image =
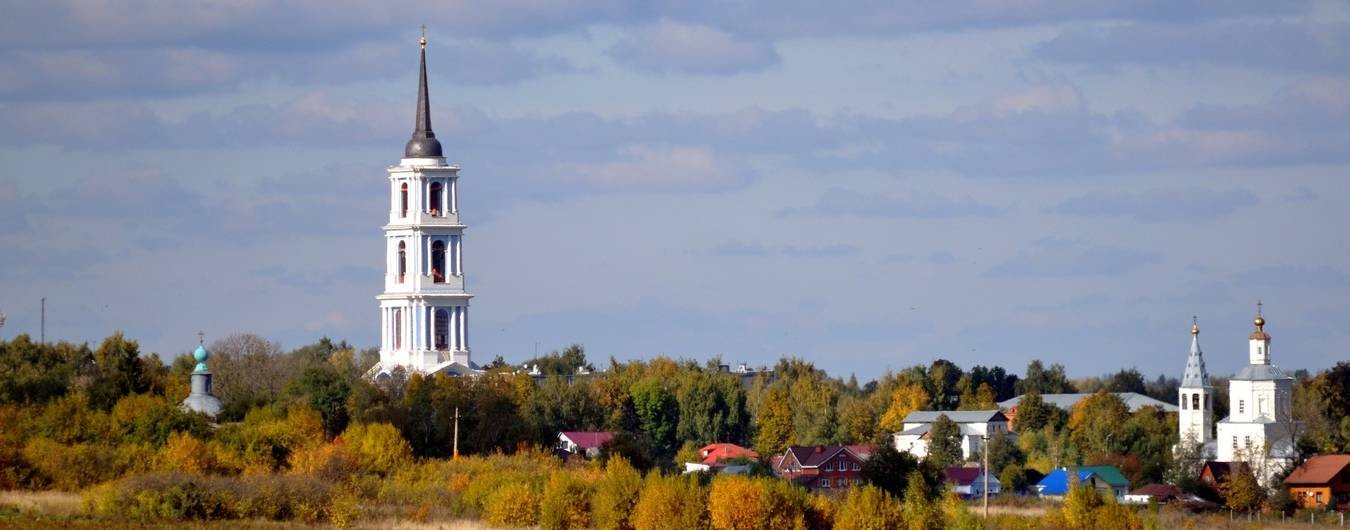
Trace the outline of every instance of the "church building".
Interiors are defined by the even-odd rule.
[[[1203,456],[1222,462],[1244,462],[1262,485],[1269,485],[1274,475],[1288,468],[1293,462],[1299,425],[1292,417],[1292,379],[1271,362],[1271,336],[1263,330],[1266,323],[1258,304],[1257,315],[1254,320],[1255,329],[1249,336],[1248,364],[1229,380],[1229,415],[1217,422],[1217,432],[1212,431],[1213,419],[1213,393],[1198,342],[1198,325],[1192,328],[1192,345],[1180,390],[1179,435],[1182,444],[1201,445]]]
[[[471,359],[468,337],[468,312],[471,295],[466,288],[463,266],[463,235],[466,227],[460,220],[458,189],[459,167],[447,163],[440,143],[432,130],[426,70],[426,40],[424,36],[419,41],[421,55],[415,128],[399,164],[388,169],[389,195],[389,218],[383,228],[386,246],[386,270],[383,293],[378,296],[381,327],[380,361],[368,374],[375,379],[389,377],[398,372],[408,374],[445,372],[455,375],[468,375],[478,371]]]

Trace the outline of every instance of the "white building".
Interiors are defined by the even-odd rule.
[[[902,431],[893,434],[893,442],[898,452],[907,452],[920,459],[927,458],[932,424],[940,416],[945,416],[957,424],[960,432],[960,443],[963,459],[969,461],[977,458],[982,450],[984,436],[1004,435],[1013,436],[1008,430],[1008,419],[999,409],[985,411],[916,411],[906,416],[902,423]]]
[[[1198,447],[1205,458],[1212,458],[1215,454],[1215,445],[1213,441],[1213,402],[1214,390],[1206,370],[1202,352],[1198,343],[1199,323],[1193,321],[1191,346],[1182,380],[1179,389],[1178,414],[1180,447],[1187,449]]]
[[[1300,425],[1292,419],[1292,379],[1271,363],[1271,336],[1264,331],[1265,322],[1258,302],[1258,312],[1254,322],[1256,329],[1249,335],[1249,363],[1229,383],[1229,416],[1217,422],[1217,460],[1224,462],[1246,462],[1262,485],[1269,485],[1273,475],[1291,465],[1295,454],[1295,441]]]
[[[386,244],[386,272],[383,293],[378,296],[381,325],[380,361],[369,374],[376,378],[387,377],[397,371],[425,373],[446,372],[463,375],[475,372],[468,341],[468,311],[471,294],[466,290],[462,255],[464,226],[459,217],[457,186],[459,167],[447,163],[431,126],[426,73],[426,40],[421,38],[421,57],[415,130],[398,165],[388,168],[390,214],[387,225],[383,226]]]

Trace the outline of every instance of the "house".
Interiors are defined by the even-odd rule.
[[[1333,509],[1343,509],[1350,504],[1350,455],[1321,455],[1311,457],[1293,471],[1284,481],[1292,496],[1301,507],[1308,509],[1321,509],[1329,507]]]
[[[832,445],[830,446],[793,446],[788,448],[780,459],[775,462],[773,470],[775,474],[785,479],[792,480],[813,491],[826,491],[844,489],[862,484],[862,464],[872,453],[871,446],[860,446]]]
[[[566,431],[559,433],[555,449],[568,455],[579,455],[589,458],[593,458],[599,455],[600,448],[614,437],[613,433],[607,432]]]
[[[1118,469],[1113,466],[1082,466],[1071,471],[1065,468],[1054,469],[1033,487],[1037,494],[1045,497],[1060,498],[1067,494],[1071,486],[1070,481],[1070,476],[1076,476],[1078,484],[1089,485],[1104,494],[1109,494],[1119,499],[1124,498],[1129,490],[1129,482]]]
[[[945,416],[958,425],[963,459],[972,460],[979,455],[983,447],[983,437],[987,435],[1010,435],[1008,418],[999,410],[988,410],[984,411],[916,411],[906,416],[902,423],[902,431],[893,434],[893,444],[899,452],[907,452],[920,459],[927,458],[932,423],[940,416]]]
[[[1207,461],[1202,467],[1200,476],[1200,480],[1217,489],[1220,484],[1227,480],[1228,477],[1232,472],[1239,471],[1247,466],[1244,462],[1231,462]]]
[[[949,467],[944,472],[947,483],[954,493],[964,497],[978,497],[984,495],[985,479],[984,467]],[[1001,485],[996,476],[991,473],[988,478],[989,495],[997,495],[1001,490]]]
[[[1123,401],[1131,413],[1136,412],[1145,406],[1156,406],[1167,412],[1175,412],[1179,410],[1176,405],[1133,392],[1118,392],[1113,394]],[[1095,394],[1089,393],[1062,393],[1058,394],[1044,394],[1040,396],[1044,403],[1054,405],[1062,410],[1069,411],[1080,401]],[[1008,420],[1010,429],[1016,431],[1016,422],[1017,406],[1025,395],[1020,395],[998,403]]]
[[[1175,486],[1166,484],[1150,484],[1145,486],[1138,488],[1126,495],[1123,501],[1130,504],[1146,504],[1150,502],[1162,504],[1182,499],[1185,494],[1180,489]]]
[[[759,455],[755,451],[730,443],[712,443],[698,450],[702,460],[695,462],[685,462],[685,473],[704,471],[711,471],[741,474],[749,472],[749,466],[743,463],[758,459]],[[735,466],[728,463],[737,461],[741,462]]]

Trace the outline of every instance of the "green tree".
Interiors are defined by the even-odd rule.
[[[95,375],[89,386],[90,404],[102,410],[110,410],[114,404],[124,396],[144,392],[150,388],[151,378],[146,376],[145,362],[141,359],[138,342],[129,340],[119,331],[106,338],[94,352]]]
[[[587,361],[583,345],[578,344],[571,344],[561,352],[556,351],[525,361],[524,365],[535,368],[545,375],[560,376],[566,376],[578,373],[581,369],[590,372],[595,372],[594,366]]]
[[[865,399],[851,396],[841,399],[839,406],[839,416],[840,426],[838,434],[841,442],[852,444],[857,443],[873,443],[879,440],[879,434],[876,429],[878,421],[877,413]]]
[[[1063,365],[1053,364],[1050,368],[1046,369],[1040,360],[1033,360],[1027,367],[1026,376],[1016,384],[1017,393],[1024,394],[1034,392],[1041,394],[1074,393],[1078,390],[1068,381]]]
[[[1048,425],[1056,429],[1062,428],[1067,422],[1068,414],[1054,405],[1046,403],[1038,392],[1034,391],[1024,394],[1017,404],[1014,422],[1015,429],[1020,432],[1041,430]]]
[[[346,377],[331,365],[325,363],[312,365],[305,369],[299,378],[293,381],[289,386],[289,392],[293,395],[301,398],[311,407],[321,414],[326,432],[331,436],[343,431],[347,427],[348,419],[346,404],[350,392],[351,386]]]
[[[1130,368],[1128,369],[1123,369],[1109,376],[1106,381],[1105,387],[1108,392],[1132,392],[1142,394],[1146,393],[1146,385],[1142,375],[1136,368]]]
[[[989,468],[995,472],[1011,465],[1020,465],[1025,463],[1026,457],[1018,445],[1005,433],[996,433],[990,436],[987,446]]]
[[[1026,491],[1028,486],[1027,474],[1024,468],[1018,464],[1015,463],[1004,466],[997,475],[1001,486],[1001,490],[1006,493],[1022,493]],[[991,469],[1000,469],[993,467],[991,464]]]
[[[939,416],[932,424],[929,434],[929,439],[927,460],[932,466],[941,469],[961,463],[963,459],[960,436],[960,429],[958,425],[944,414]]]
[[[878,446],[874,454],[862,463],[862,474],[865,481],[895,496],[903,495],[910,475],[920,469],[920,462],[910,454],[898,451],[892,444],[883,444]]]
[[[659,380],[647,379],[634,384],[630,391],[640,428],[652,445],[657,458],[662,459],[672,456],[676,448],[675,437],[680,411],[678,402],[673,394]]]
[[[926,389],[931,396],[933,405],[939,410],[954,410],[958,408],[960,400],[960,384],[964,375],[962,370],[956,364],[944,359],[938,359],[931,364],[927,370],[928,376],[926,384]]]
[[[1132,440],[1127,439],[1126,424],[1130,416],[1128,408],[1120,398],[1113,394],[1101,390],[1094,394],[1085,398],[1075,405],[1069,419],[1068,426],[1072,442],[1086,455],[1123,453]]]
[[[0,340],[0,404],[8,403],[27,404],[46,402],[64,395],[82,369],[93,366],[93,352],[84,344],[78,346],[63,342],[55,345],[35,344],[27,334],[19,334],[9,341]]]

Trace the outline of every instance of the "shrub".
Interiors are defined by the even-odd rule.
[[[352,424],[343,432],[341,439],[362,470],[386,476],[412,460],[411,447],[395,427],[387,423]]]
[[[1103,504],[1102,494],[1092,487],[1087,485],[1073,484],[1065,497],[1063,509],[1064,518],[1069,525],[1078,528],[1087,528],[1093,523],[1095,510]]]
[[[903,508],[899,501],[878,487],[870,485],[864,485],[850,490],[842,503],[834,520],[835,528],[841,530],[881,530],[901,528],[903,524]]]
[[[498,488],[489,495],[483,508],[484,521],[491,525],[502,527],[522,527],[534,525],[538,522],[538,508],[541,498],[540,494],[533,489],[530,484],[519,482],[509,482]]]
[[[603,477],[598,481],[592,501],[592,511],[594,523],[597,530],[627,530],[632,528],[628,518],[637,502],[642,488],[641,477],[635,469],[622,457],[615,457],[608,460]]]
[[[216,467],[214,463],[214,452],[210,447],[187,432],[182,432],[171,435],[161,452],[162,461],[164,466],[171,470],[180,470],[189,474],[198,475],[203,475],[213,471]]]
[[[698,483],[696,477],[686,476],[664,476],[654,471],[646,479],[630,519],[635,530],[656,530],[666,528],[677,528],[695,530],[709,527],[706,505],[707,496]]]
[[[560,470],[553,473],[543,491],[542,503],[540,509],[540,527],[546,529],[589,528],[591,519],[590,506],[592,488],[586,483],[576,478],[570,471]]]
[[[117,448],[91,443],[81,443],[73,445],[65,445],[43,438],[38,438],[29,441],[22,451],[26,462],[40,472],[55,488],[63,490],[76,490],[121,476],[125,466],[119,456]]]
[[[355,458],[346,448],[345,444],[339,441],[301,450],[293,454],[290,459],[290,466],[292,473],[314,475],[331,482],[345,482],[358,471],[359,467]]]
[[[127,478],[91,489],[85,499],[86,509],[96,516],[142,519],[249,519],[300,520],[309,524],[327,520],[333,495],[328,484],[312,477],[278,475],[235,477],[196,477],[179,473],[158,473]]]

